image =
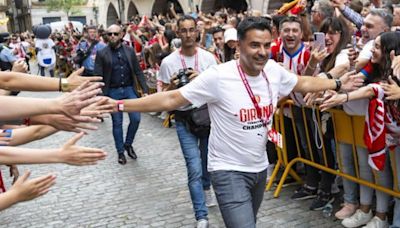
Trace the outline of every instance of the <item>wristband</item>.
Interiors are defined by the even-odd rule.
[[[339,79],[335,79],[336,86],[335,90],[336,92],[340,91],[342,84],[340,80]]]
[[[117,103],[117,109],[119,112],[123,112],[124,108],[124,101],[122,100],[118,100]]]
[[[349,100],[349,93],[348,92],[344,93],[346,94],[346,102],[350,101]]]
[[[69,89],[69,84],[67,79],[63,78],[60,80],[61,86],[61,91],[63,92],[67,92]]]
[[[327,73],[325,73],[328,78],[329,79],[333,79],[332,73],[331,75],[328,71]]]
[[[25,124],[23,125],[30,126],[31,122],[29,116],[28,118],[24,118],[23,123]]]
[[[62,90],[62,77],[59,77],[59,90],[57,91],[61,92]]]

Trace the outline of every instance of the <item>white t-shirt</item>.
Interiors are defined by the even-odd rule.
[[[358,100],[354,100],[343,104],[343,109],[347,114],[352,115],[362,116],[365,115],[368,105],[369,99],[362,99]],[[337,56],[335,62],[335,67],[342,64],[349,63],[348,56],[348,49],[343,49]]]
[[[265,169],[268,165],[268,160],[266,152],[267,132],[267,128],[262,126],[261,120],[257,117],[256,110],[241,79],[236,64],[236,60],[231,61],[212,67],[201,74],[192,82],[180,89],[183,96],[195,106],[199,107],[207,102],[211,121],[211,132],[209,137],[208,166],[208,171],[225,170],[229,170],[245,172],[259,172]],[[269,120],[269,126],[272,126],[272,118],[274,110],[280,97],[286,96],[292,91],[298,80],[296,75],[287,71],[273,60],[268,60],[264,70],[269,81],[269,86],[264,78],[261,74],[256,77],[246,76],[254,95],[259,102],[260,107],[263,111],[263,116],[267,116]],[[270,96],[269,88],[271,88],[272,98]]]
[[[172,75],[179,72],[179,70],[185,68],[181,60],[180,50],[176,50],[163,59],[161,64],[160,69],[157,80],[161,80],[164,83],[169,84],[171,79]],[[187,68],[191,68],[201,73],[213,65],[217,64],[216,60],[213,54],[200,48],[197,48],[197,59],[198,69],[195,68],[196,63],[196,59],[195,55],[190,57],[184,56],[182,55],[185,64]],[[186,106],[178,109],[177,110],[183,111],[191,108],[191,106]]]
[[[347,64],[349,63],[348,52],[350,50],[346,49],[342,49],[337,56],[336,55],[334,67],[336,67],[340,65]]]
[[[56,61],[56,57],[55,52],[53,48],[55,45],[55,43],[49,38],[45,39],[36,39],[35,42],[35,47],[40,49],[39,50],[37,54],[37,57],[39,65],[43,67],[52,67],[54,66]]]
[[[365,59],[369,59],[367,60],[371,59],[372,55],[372,51],[371,51],[373,47],[374,42],[373,38],[372,40],[368,41],[364,46],[361,52],[360,53],[358,58]]]

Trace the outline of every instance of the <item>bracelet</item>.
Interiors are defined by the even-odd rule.
[[[61,91],[63,92],[67,92],[69,89],[69,84],[67,79],[65,78],[61,78]]]
[[[349,100],[349,93],[348,92],[344,93],[346,94],[346,102],[350,101]]]
[[[60,75],[59,80],[59,90],[57,91],[61,92],[62,90],[62,78]]]
[[[119,112],[123,112],[124,108],[124,101],[122,100],[118,100],[117,103],[117,109]]]
[[[338,92],[340,91],[342,84],[340,80],[339,79],[335,79],[336,86],[335,91]]]
[[[23,121],[24,125],[29,126],[31,125],[31,122],[29,116],[28,118],[24,118]]]
[[[328,78],[329,79],[333,79],[333,77],[331,73],[327,72],[326,74]]]

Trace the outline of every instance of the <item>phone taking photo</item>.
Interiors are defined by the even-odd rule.
[[[326,45],[325,44],[325,33],[319,32],[315,32],[314,35],[314,45],[315,47],[319,47],[319,51],[320,50],[324,49]]]

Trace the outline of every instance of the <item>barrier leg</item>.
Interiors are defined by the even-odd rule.
[[[296,158],[294,159],[287,164],[283,174],[278,185],[276,191],[275,189],[274,196],[275,198],[279,196],[280,193],[287,176],[288,175],[290,170],[294,163],[295,164],[298,160],[298,158]]]
[[[277,175],[280,167],[281,167],[282,164],[280,160],[278,160],[276,164],[273,172],[268,183],[267,182],[266,191],[269,191],[271,189],[273,182],[274,182]]]

